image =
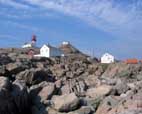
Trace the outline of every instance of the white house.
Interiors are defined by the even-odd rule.
[[[49,45],[45,45],[45,44],[41,47],[40,52],[40,54],[39,55],[35,55],[35,57],[53,57],[60,56],[64,56],[64,53],[58,48],[52,46],[48,44]]]
[[[101,63],[113,63],[115,58],[113,57],[115,56],[110,55],[112,54],[106,53],[101,57]]]

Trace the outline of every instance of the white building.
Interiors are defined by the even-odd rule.
[[[63,40],[62,45],[69,45],[71,43],[69,42],[64,41]]]
[[[37,36],[33,35],[32,38],[31,42],[27,43],[26,43],[21,47],[24,48],[29,48],[36,47],[36,40],[37,42],[36,37]]]
[[[21,47],[24,48],[30,48],[35,46],[31,43],[26,43]]]
[[[115,56],[110,55],[112,54],[106,53],[101,57],[101,63],[113,63],[115,58],[113,57]]]
[[[58,48],[54,47],[50,45],[43,45],[40,50],[40,54],[39,55],[35,55],[35,57],[53,57],[60,56],[64,56],[64,53]]]

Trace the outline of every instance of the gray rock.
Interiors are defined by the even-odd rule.
[[[130,110],[123,112],[117,114],[142,114],[142,108],[141,110],[139,109],[135,110]]]
[[[86,95],[92,98],[96,98],[105,96],[109,94],[111,92],[112,88],[111,86],[106,85],[102,85],[96,88],[91,88],[87,90]]]
[[[89,106],[82,106],[81,108],[75,111],[67,113],[68,114],[89,114],[93,112],[91,107]]]
[[[25,109],[26,110],[28,110],[26,111],[30,110],[31,102],[27,89],[25,82],[26,81],[24,81],[17,80],[13,82],[12,96],[13,96],[16,106],[19,110],[19,112],[23,113]]]
[[[31,85],[38,84],[43,81],[54,81],[54,78],[48,74],[49,73],[45,71],[40,69],[29,69],[31,70],[26,70],[20,73],[16,76],[16,79],[21,80],[25,80],[26,82],[26,84]]]
[[[86,91],[87,87],[87,86],[84,80],[74,79],[67,81],[65,85],[61,88],[61,93],[64,94],[68,94],[73,92],[79,96],[83,96],[85,91]]]
[[[92,110],[92,111],[96,111],[96,110],[99,106],[101,102],[104,98],[102,97],[96,98],[98,99],[94,98],[90,98],[86,97],[87,98],[82,98],[81,100],[81,104],[84,106],[90,106]]]
[[[0,65],[4,65],[9,63],[12,62],[12,59],[6,55],[4,54],[0,54]]]
[[[47,112],[45,107],[40,107],[40,108],[36,106],[32,106],[32,110],[31,108],[32,112],[32,114],[48,114],[48,112]]]
[[[21,62],[18,62],[14,63],[10,63],[6,65],[6,69],[12,74],[17,74],[22,71],[25,70],[25,66],[24,65],[23,66]]]
[[[70,93],[72,94],[68,94],[59,96],[53,96],[52,99],[53,104],[53,108],[60,112],[67,112],[77,109],[79,105],[79,98],[74,94],[76,93]]]
[[[141,81],[142,79],[142,73],[136,76],[136,77],[138,81]]]
[[[29,90],[30,92],[30,96],[33,98],[37,96],[38,94],[42,89],[44,87],[48,85],[48,82],[44,81],[40,83],[35,85],[31,86]]]
[[[52,108],[46,108],[46,109],[48,113],[49,114],[66,114],[68,113],[59,112],[56,110]]]
[[[1,66],[0,67],[0,76],[9,76],[10,74],[10,72],[6,69],[5,65]]]
[[[65,84],[67,85],[62,86],[61,91],[62,96],[63,95],[66,94],[70,94],[71,93],[69,84]]]
[[[55,91],[56,90],[55,85],[54,83],[50,83],[45,81],[43,82],[39,83],[41,84],[34,85],[30,87],[30,94],[33,106],[32,107],[32,114],[47,114],[46,110],[46,106],[50,106],[51,102],[50,104],[50,101],[46,100],[52,97],[52,95]]]
[[[10,83],[5,77],[1,77],[0,86],[1,86],[0,93],[0,114],[28,114],[32,113],[30,111],[30,104],[31,106],[27,90],[25,86],[20,81],[16,80],[13,84],[14,85],[10,84]],[[10,88],[9,86],[10,85]]]
[[[113,88],[117,95],[120,95],[127,92],[129,89],[129,88],[126,83],[118,83],[120,84],[115,84],[117,85]]]
[[[9,78],[4,77],[0,77],[0,90],[4,89],[5,90],[9,90],[11,86],[11,84],[9,80],[7,79]]]
[[[38,94],[38,95],[41,99],[43,101],[51,98],[56,89],[55,86],[55,84],[53,83],[47,83],[49,84],[42,88],[42,89]]]

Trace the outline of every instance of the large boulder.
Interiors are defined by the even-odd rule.
[[[9,71],[8,71],[4,65],[2,66],[0,66],[0,76],[10,76],[11,75]]]
[[[82,99],[81,97],[81,102],[82,106],[91,106],[93,111],[97,111],[95,110],[97,109],[104,98],[103,97],[95,98],[83,97]]]
[[[68,94],[59,96],[53,96],[52,99],[53,104],[53,108],[59,111],[60,112],[67,112],[77,109],[79,106],[79,98],[74,94],[76,93],[70,93],[72,94]]]
[[[142,114],[142,109],[137,109],[133,110],[130,110],[119,113],[117,114]]]
[[[71,90],[69,84],[67,84],[63,86],[62,85],[61,92],[62,95],[66,94],[70,94],[71,92]]]
[[[42,82],[39,84],[34,85],[30,87],[30,95],[32,102],[33,106],[32,107],[32,114],[47,114],[46,109],[45,111],[46,107],[47,105],[48,107],[48,103],[50,106],[50,102],[48,102],[49,100],[47,99],[50,99],[54,93],[55,91],[56,93],[56,88],[54,83],[52,83],[44,81],[45,82]]]
[[[4,77],[0,77],[0,90],[4,89],[5,90],[9,90],[11,86],[11,84],[9,80],[7,79],[9,78]]]
[[[46,71],[47,70],[35,69],[29,69],[31,70],[26,70],[22,72],[19,73],[16,77],[16,79],[21,80],[25,80],[27,85],[31,85],[38,84],[43,81],[53,82],[54,80],[54,78],[53,77],[49,75],[48,70]]]
[[[90,75],[85,77],[85,82],[88,87],[92,88],[98,86],[102,85],[101,84],[101,81],[98,79],[99,78],[94,75]]]
[[[120,99],[114,96],[109,96],[104,99],[103,100],[101,104],[99,106],[96,112],[96,114],[108,114],[109,110],[110,110],[117,106],[120,101]],[[116,114],[115,112],[114,114]],[[113,113],[112,112],[112,114],[113,114]]]
[[[68,114],[64,112],[59,112],[56,110],[52,108],[48,108],[46,109],[48,114]]]
[[[116,84],[116,87],[115,85],[113,89],[116,95],[120,95],[126,93],[129,89],[129,88],[126,83],[121,83],[123,82]]]
[[[56,110],[52,108],[47,109],[48,113],[49,114],[92,114],[93,113],[92,108],[93,107],[87,106],[82,106],[80,109],[73,111],[66,113],[68,112],[59,112]],[[34,112],[34,114],[35,114],[35,113]]]
[[[38,95],[43,101],[51,98],[56,89],[55,86],[55,84],[53,83],[48,83],[48,85],[42,88],[42,89],[38,94]]]
[[[13,83],[13,86],[8,79],[4,77],[0,77],[0,104],[0,114],[30,114],[30,102],[28,94],[26,87],[25,87],[23,82],[19,82],[18,80]]]
[[[107,68],[107,67],[108,66],[96,64],[92,64],[90,65],[89,65],[87,70],[89,73],[89,75],[101,76],[101,75],[105,70],[105,67]],[[104,66],[105,66],[104,68],[103,66]]]
[[[0,65],[4,65],[9,63],[12,62],[12,59],[6,55],[4,54],[0,54]]]
[[[30,91],[30,95],[32,98],[36,97],[41,90],[45,87],[48,86],[48,82],[44,81],[40,83],[35,85],[32,85],[29,90]]]
[[[25,70],[26,67],[24,65],[23,66],[21,62],[18,62],[14,63],[10,63],[6,65],[6,69],[12,74],[17,74],[22,71]]]
[[[54,76],[56,76],[56,78],[60,78],[64,76],[65,76],[66,72],[66,69],[64,67],[63,68],[61,64],[53,64],[55,65],[50,68],[53,73]]]
[[[127,96],[126,97],[122,99],[123,98],[116,96],[118,97],[113,97],[113,101],[112,99],[107,99],[107,98],[103,100],[103,101],[99,107],[96,112],[96,114],[117,114],[115,113],[120,114],[142,114],[140,113],[142,110],[142,90],[139,88],[138,88],[134,90],[133,93],[132,95],[132,93]]]
[[[82,106],[81,108],[75,111],[70,112],[67,114],[90,114],[94,111],[92,111],[92,107],[88,106]]]
[[[30,112],[31,100],[29,95],[27,89],[25,82],[26,81],[15,80],[13,83],[12,92],[11,93],[15,102],[16,107],[17,107],[20,114],[24,113],[25,111],[25,113],[28,112],[26,113]]]
[[[110,78],[115,77],[124,78],[128,80],[125,80],[129,82],[130,81],[134,81],[131,79],[136,79],[137,78],[137,74],[138,76],[142,70],[142,65],[140,64],[126,64],[121,62],[121,63],[110,64],[102,75],[101,77],[105,78],[106,77],[112,77]]]
[[[110,64],[105,71],[102,76],[103,77],[115,77],[117,75],[122,75],[125,73],[122,73],[128,70],[130,66],[126,64],[120,63],[116,63],[118,64]],[[127,75],[127,74],[126,73],[126,75]]]
[[[105,96],[109,94],[111,92],[112,88],[111,86],[106,85],[102,85],[96,88],[91,88],[87,90],[86,95],[92,98],[96,98]]]
[[[61,90],[61,94],[68,94],[73,92],[79,96],[80,96],[84,95],[87,88],[87,86],[84,80],[78,79],[73,79],[69,80],[65,82],[66,84],[62,86]]]

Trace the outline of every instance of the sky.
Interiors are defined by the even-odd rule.
[[[37,37],[37,44],[40,48],[44,44],[50,43],[51,45],[58,46],[64,41],[70,41],[74,46],[78,48],[85,53],[99,57],[106,52],[107,52],[113,55],[118,59],[135,58],[142,59],[142,0],[0,0],[0,47],[21,47],[25,42],[29,42],[31,39],[31,37],[34,33]]]

